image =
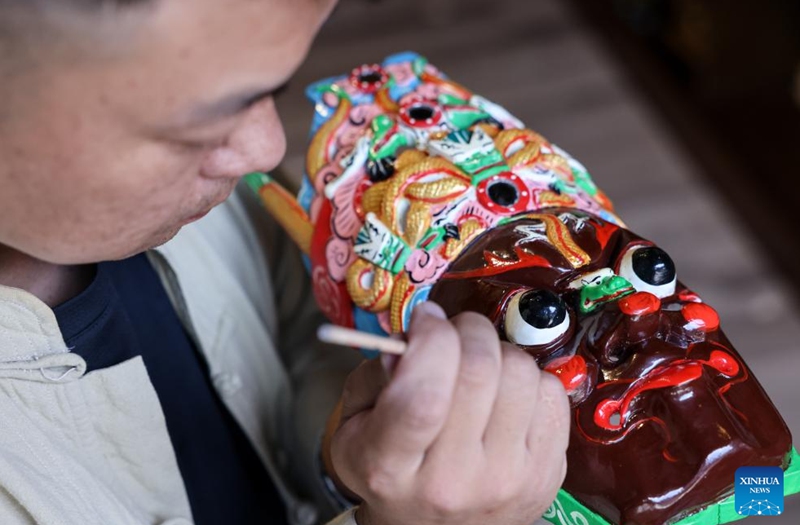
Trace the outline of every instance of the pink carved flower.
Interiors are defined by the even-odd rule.
[[[406,262],[405,269],[409,274],[410,280],[416,284],[424,284],[435,281],[443,274],[447,267],[448,261],[441,256],[437,251],[429,252],[423,249],[419,249],[414,251]]]
[[[327,244],[325,250],[329,273],[334,282],[343,282],[346,276],[347,270],[352,263],[355,257],[353,250],[352,244],[343,239],[333,236]]]

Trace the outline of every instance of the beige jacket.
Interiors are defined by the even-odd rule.
[[[317,448],[324,420],[337,399],[344,376],[360,360],[355,352],[322,347],[312,337],[319,319],[299,255],[245,187],[240,187],[236,194],[202,220],[183,229],[175,239],[149,254],[179,315],[207,362],[215,388],[252,442],[287,504],[291,524],[309,525],[334,514],[333,505],[326,499],[317,461]],[[159,402],[140,357],[85,375],[85,362],[66,347],[52,311],[32,295],[17,289],[0,287],[0,525],[185,525],[193,523],[190,508]],[[351,513],[344,513],[334,523],[356,525]]]

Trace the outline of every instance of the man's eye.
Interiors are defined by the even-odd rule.
[[[240,118],[236,116],[231,116],[211,123],[179,129],[174,129],[164,136],[169,142],[180,148],[188,150],[207,150],[216,148],[224,145],[240,123]]]
[[[228,133],[214,132],[216,133],[195,133],[183,137],[179,137],[170,141],[175,145],[182,149],[189,151],[193,151],[210,150],[224,145],[228,139]]]
[[[649,292],[660,298],[669,297],[675,293],[676,285],[676,271],[675,264],[667,253],[660,248],[650,245],[640,245],[630,248],[621,258],[617,274],[626,279],[639,291]]]
[[[509,302],[505,317],[505,332],[508,340],[522,346],[539,346],[548,345],[558,340],[568,332],[571,324],[571,319],[567,305],[558,295],[548,290],[529,290],[515,294]]]
[[[174,145],[181,149],[189,151],[210,149],[210,143],[205,141],[185,140],[177,140],[172,142]]]

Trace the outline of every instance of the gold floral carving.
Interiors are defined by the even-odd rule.
[[[531,165],[541,157],[541,144],[537,142],[532,142],[527,144],[520,150],[512,155],[508,162],[508,164],[512,169]]]
[[[519,217],[524,218],[540,220],[545,224],[545,232],[549,242],[555,247],[574,268],[579,268],[588,264],[591,262],[591,257],[575,243],[566,224],[557,217],[552,215],[542,214],[527,214]]]
[[[391,273],[363,259],[358,259],[347,269],[346,282],[347,289],[355,304],[365,310],[372,312],[381,312],[388,308],[392,294],[392,290],[394,277]],[[371,284],[368,288],[364,286],[364,277],[371,272]]]
[[[496,148],[506,157],[508,157],[508,149],[515,141],[522,141],[524,145],[531,144],[537,144],[540,146],[548,142],[539,134],[529,129],[509,129],[500,132],[494,140]]]
[[[402,333],[404,325],[403,313],[406,302],[406,298],[412,286],[408,274],[402,273],[396,281],[393,288],[390,306],[390,324],[392,333]]]
[[[463,222],[459,227],[459,235],[460,239],[448,239],[445,245],[444,255],[448,260],[452,260],[475,238],[487,228],[478,220],[474,218],[470,218]]]
[[[540,163],[549,170],[556,171],[564,174],[568,174],[571,179],[572,176],[572,172],[568,162],[565,158],[560,155],[554,154],[541,155]]]
[[[381,203],[379,209],[374,211],[382,221],[396,232],[401,231],[398,221],[398,209],[397,204],[401,197],[405,196],[409,181],[427,175],[442,175],[444,180],[451,178],[458,178],[468,181],[467,176],[447,160],[437,157],[426,157],[420,162],[410,164],[399,170],[389,179],[374,185],[364,193],[365,210],[372,207],[380,194]]]
[[[338,106],[334,114],[326,123],[322,125],[313,138],[309,146],[306,158],[306,173],[314,180],[319,172],[325,165],[328,161],[328,147],[330,138],[342,124],[348,116],[353,105],[347,97],[340,97]]]
[[[470,187],[469,183],[464,180],[453,177],[445,177],[431,182],[418,182],[410,184],[404,193],[412,199],[430,202],[442,202],[452,199],[466,191]]]
[[[430,226],[431,222],[431,215],[429,211],[429,207],[425,202],[417,201],[413,201],[410,206],[405,219],[405,227],[403,237],[406,242],[409,246],[415,246],[420,242]]]
[[[429,157],[426,153],[417,149],[409,149],[400,154],[395,162],[395,170],[398,171],[402,170],[409,166],[425,160]]]

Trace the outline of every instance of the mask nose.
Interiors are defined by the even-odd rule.
[[[615,274],[611,268],[603,268],[598,270],[584,274],[575,279],[569,284],[569,289],[580,289],[580,309],[582,313],[589,313],[595,310],[601,305],[618,300],[637,291],[627,279]]]
[[[286,141],[285,134],[272,98],[268,98],[252,106],[242,118],[241,122],[233,131],[226,142],[209,153],[201,167],[201,175],[210,178],[237,179],[248,173],[258,171],[271,172],[281,161],[286,152]]]
[[[640,291],[620,299],[618,304],[621,312],[628,316],[636,318],[649,315],[658,311],[661,309],[661,302],[659,298],[653,294],[645,291]]]
[[[615,367],[649,340],[658,337],[664,331],[663,319],[659,314],[661,307],[660,299],[649,292],[636,292],[626,295],[618,300],[619,313],[612,309],[602,313],[599,322],[594,325],[594,331],[590,339],[592,348],[598,361],[605,367]]]

